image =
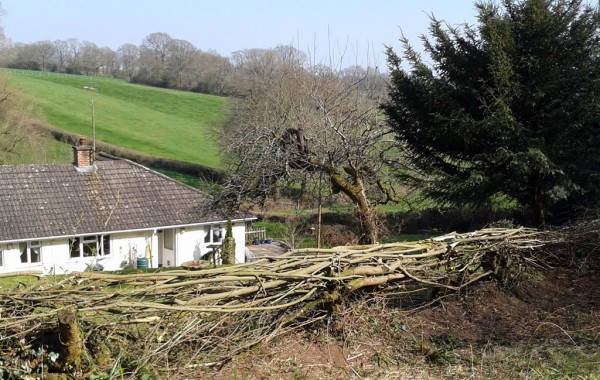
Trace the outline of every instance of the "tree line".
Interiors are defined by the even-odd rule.
[[[42,41],[28,44],[18,43],[12,44],[3,49],[2,66],[21,69],[100,76],[106,76],[123,79],[136,83],[221,95],[228,93],[227,76],[232,68],[228,59],[213,51],[203,51],[187,41],[173,38],[167,34],[158,32],[146,36],[140,45],[129,43],[123,44],[115,51],[107,47],[98,47],[95,43],[71,38],[66,40]]]
[[[40,41],[28,44],[20,43],[4,43],[0,65],[11,68],[96,76],[105,76],[122,79],[139,84],[219,95],[234,95],[240,93],[240,71],[244,72],[241,66],[247,64],[248,58],[254,56],[257,65],[277,54],[278,50],[296,50],[289,46],[282,46],[270,49],[247,49],[234,52],[230,58],[224,57],[213,51],[203,51],[188,41],[172,38],[168,33],[156,32],[145,37],[140,45],[129,43],[123,44],[115,51],[107,47],[98,47],[95,43],[74,38],[54,41]],[[367,70],[359,66],[344,69],[343,76],[355,76]]]

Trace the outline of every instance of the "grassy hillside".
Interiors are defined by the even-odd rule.
[[[19,145],[16,154],[5,155],[3,164],[45,163],[70,163],[73,159],[73,153],[72,148],[70,145],[54,140],[50,140],[45,137],[35,136],[24,143]]]
[[[96,138],[107,143],[156,156],[181,160],[196,163],[215,168],[219,168],[218,149],[215,136],[225,119],[227,98],[135,85],[122,81],[72,75],[44,73],[16,70],[11,70],[13,85],[21,91],[24,96],[39,105],[48,122],[58,128],[90,137],[92,136],[91,119],[91,101],[93,97],[96,125]],[[85,86],[96,88],[94,92],[84,89]]]

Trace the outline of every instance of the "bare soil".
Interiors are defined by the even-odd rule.
[[[568,373],[561,377],[562,368],[555,368],[557,351],[561,358],[576,356],[573,371],[579,378],[600,379],[600,268],[552,268],[526,275],[518,285],[510,289],[500,286],[494,281],[483,282],[471,288],[464,294],[444,297],[415,311],[407,312],[405,306],[392,297],[380,298],[371,293],[342,306],[325,322],[274,339],[234,359],[221,368],[191,369],[184,377],[224,379],[386,379],[523,378],[571,378]],[[554,371],[555,376],[545,377],[546,369]]]

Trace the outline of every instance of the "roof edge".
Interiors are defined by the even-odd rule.
[[[145,231],[152,231],[161,229],[193,227],[200,226],[227,223],[227,220],[218,220],[216,221],[173,225],[169,225],[135,229],[121,230],[104,231],[84,233],[59,235],[53,236],[22,239],[18,239],[0,240],[0,244],[6,244],[36,240],[40,240],[40,241],[75,237],[97,235],[108,235],[118,233],[138,232]],[[230,220],[234,223],[237,222],[243,222],[257,220],[257,217],[248,217],[244,218],[238,218]]]

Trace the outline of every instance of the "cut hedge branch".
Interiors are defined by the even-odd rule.
[[[429,294],[437,293],[428,290],[443,289],[445,294],[458,292],[482,279],[492,276],[509,285],[517,281],[522,270],[540,262],[534,254],[540,247],[566,240],[559,234],[520,228],[516,229],[486,229],[466,234],[450,234],[419,242],[331,248],[293,250],[279,256],[264,258],[251,263],[192,271],[178,270],[138,274],[99,273],[95,272],[74,273],[54,282],[48,277],[32,286],[0,291],[0,332],[0,347],[9,346],[6,342],[16,339],[31,341],[56,323],[54,317],[59,316],[60,341],[68,344],[60,350],[60,359],[70,363],[84,348],[81,340],[88,342],[99,334],[101,341],[113,341],[118,346],[111,352],[119,352],[121,345],[135,335],[136,346],[126,350],[142,350],[168,356],[174,347],[192,346],[204,364],[226,360],[241,347],[257,344],[271,336],[275,330],[279,333],[318,321],[335,312],[335,305],[345,302],[364,291],[390,297],[410,297],[417,289]],[[84,335],[79,336],[79,325]]]

